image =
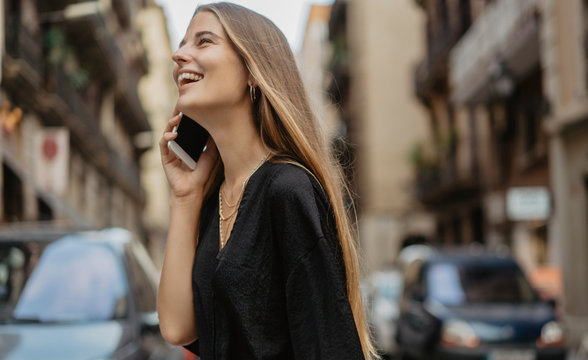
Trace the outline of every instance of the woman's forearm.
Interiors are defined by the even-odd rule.
[[[170,221],[166,246],[158,294],[158,310],[161,332],[166,341],[174,345],[185,345],[191,343],[198,337],[193,305],[192,270],[196,246],[198,220],[203,199],[196,197],[188,199],[182,198],[178,199],[172,196],[170,203]]]

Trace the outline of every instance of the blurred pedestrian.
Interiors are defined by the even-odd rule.
[[[178,135],[171,131],[180,121],[180,114],[171,119],[159,144],[164,168],[171,188],[169,229],[158,297],[158,309],[162,334],[169,343],[184,346],[204,359],[365,359],[374,355],[363,313],[359,288],[357,254],[343,202],[343,182],[308,103],[294,57],[285,36],[270,20],[241,6],[229,3],[199,5],[173,60],[180,95],[175,109],[195,120],[211,134],[207,146],[193,171],[183,164],[168,150],[167,143]]]

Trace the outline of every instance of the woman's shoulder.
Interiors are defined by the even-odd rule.
[[[268,186],[269,195],[273,197],[289,196],[309,196],[315,193],[317,189],[321,188],[317,180],[313,174],[302,165],[290,162],[278,162],[271,164],[268,176],[269,181]]]
[[[311,214],[321,214],[332,215],[331,205],[328,197],[323,187],[319,182],[315,175],[301,165],[289,162],[280,162],[278,163],[272,163],[266,189],[271,204],[278,208],[297,206],[303,208]]]

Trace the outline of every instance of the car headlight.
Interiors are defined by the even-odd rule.
[[[562,327],[558,322],[554,321],[550,321],[543,326],[541,330],[541,334],[537,341],[537,346],[541,348],[550,347],[559,347],[563,345],[565,341],[564,331]]]
[[[478,346],[480,342],[479,337],[475,333],[471,325],[464,321],[460,320],[449,320],[443,324],[441,335],[441,342],[443,346],[450,347],[457,347],[474,348]]]

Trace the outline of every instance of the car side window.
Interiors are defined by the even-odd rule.
[[[128,262],[131,274],[131,278],[130,280],[133,293],[140,313],[156,312],[156,292],[155,285],[150,279],[145,270],[131,249],[126,249]]]
[[[10,309],[17,301],[24,286],[25,282],[29,275],[30,271],[27,271],[27,264],[31,256],[30,251],[26,251],[24,247],[18,246],[15,244],[0,244],[0,319],[8,317]]]
[[[421,275],[422,271],[422,261],[416,260],[408,266],[405,273],[406,289],[406,295],[408,299],[418,301],[422,300],[423,294],[423,287],[422,280],[423,280]]]

